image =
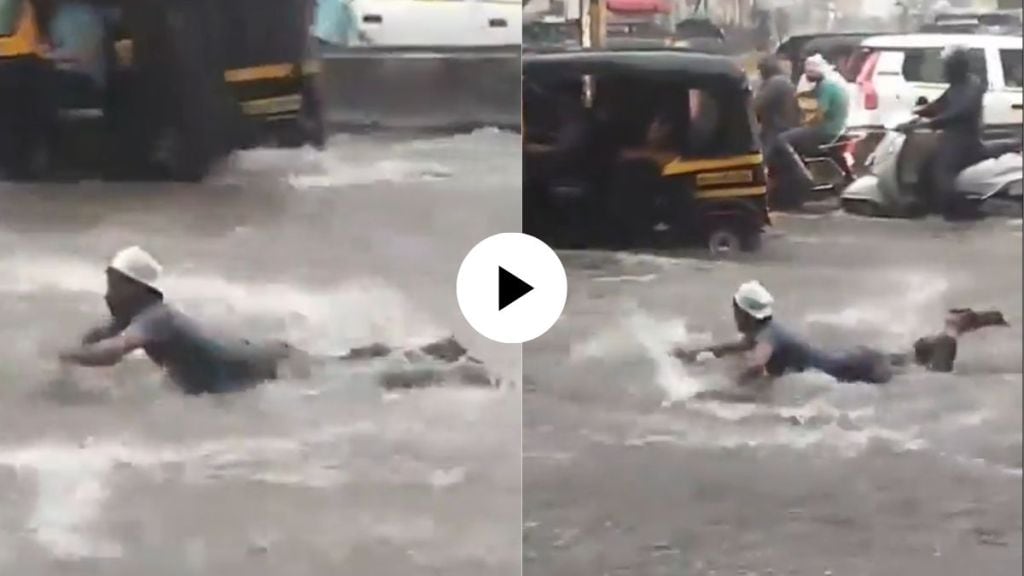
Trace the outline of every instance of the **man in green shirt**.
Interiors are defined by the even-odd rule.
[[[821,146],[835,141],[845,131],[849,106],[847,90],[837,79],[830,78],[826,73],[827,63],[819,56],[815,55],[807,59],[805,66],[805,77],[812,87],[811,91],[817,103],[816,110],[804,125],[783,133],[782,140],[801,155],[813,154]]]

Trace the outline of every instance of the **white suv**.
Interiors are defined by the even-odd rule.
[[[520,45],[522,36],[522,4],[520,0],[352,0],[353,10],[357,16],[359,29],[372,45],[380,47],[414,48],[508,46]]]
[[[989,86],[984,103],[984,121],[987,127],[1014,127],[1019,130],[1022,123],[1022,69],[1024,61],[1021,36],[932,34],[876,36],[866,39],[862,45],[856,82],[850,85],[851,102],[848,126],[854,130],[875,130],[890,122],[909,118],[913,108],[922,100],[934,101],[946,88],[942,72],[941,52],[948,45],[961,45],[967,48],[972,59],[972,68]]]

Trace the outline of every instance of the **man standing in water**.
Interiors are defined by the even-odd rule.
[[[245,340],[230,341],[214,337],[188,316],[166,304],[158,283],[162,268],[152,256],[136,245],[117,252],[107,269],[107,288],[105,298],[111,317],[109,321],[85,334],[80,346],[59,354],[61,362],[91,367],[113,366],[134,351],[142,349],[152,361],[161,366],[184,392],[191,394],[231,392],[279,377],[281,369],[288,364],[307,372],[314,358],[283,342],[252,343]],[[456,374],[464,383],[490,385],[491,381],[482,364],[466,355],[466,351],[454,339],[448,338],[405,353],[406,360],[413,361],[431,358],[459,370]],[[384,385],[390,387],[412,387],[437,383],[447,372],[422,370],[385,375]],[[323,360],[365,360],[393,355],[396,350],[381,344],[352,350],[347,354]]]
[[[860,347],[844,353],[831,353],[818,349],[773,320],[772,306],[774,301],[770,293],[757,281],[750,281],[740,286],[733,298],[734,321],[741,336],[739,341],[691,351],[676,349],[672,354],[687,363],[709,354],[715,358],[746,353],[747,361],[740,376],[740,384],[752,383],[765,376],[774,378],[789,372],[799,372],[810,369],[819,370],[842,382],[887,383],[892,377],[894,368],[909,363],[910,354],[888,355],[866,347]],[[984,327],[1008,325],[999,311],[976,312],[970,309],[954,309],[949,312],[943,332],[921,338],[914,343],[913,361],[931,371],[952,372],[956,357],[958,337]]]

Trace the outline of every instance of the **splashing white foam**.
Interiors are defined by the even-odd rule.
[[[627,357],[641,354],[653,362],[655,370],[655,383],[665,392],[665,403],[669,404],[690,398],[700,392],[717,387],[713,379],[699,378],[690,373],[685,366],[669,353],[674,346],[694,346],[708,343],[707,335],[690,333],[684,319],[656,319],[636,307],[632,308],[608,329],[594,335],[571,350],[570,357],[577,361],[581,359]]]
[[[381,183],[396,183],[439,180],[452,177],[452,171],[443,165],[433,162],[401,160],[385,160],[357,167],[332,158],[325,158],[319,168],[310,173],[293,173],[288,176],[289,185],[297,189],[315,189],[365,185]]]
[[[288,438],[229,438],[183,446],[140,444],[109,440],[84,443],[80,445],[60,442],[43,442],[0,449],[0,465],[11,467],[34,478],[37,489],[29,523],[35,540],[59,559],[104,558],[119,557],[122,552],[118,544],[102,535],[96,525],[109,492],[110,479],[116,467],[124,466],[144,470],[171,463],[186,463],[185,473],[193,482],[211,478],[237,477],[281,484],[321,487],[332,485],[344,480],[343,474],[329,466],[316,467],[305,458],[307,449],[314,443],[335,442],[342,437],[368,433],[373,427],[363,424],[317,429],[300,436]],[[429,475],[424,481],[431,482]]]
[[[162,280],[162,286],[170,301],[199,316],[228,316],[241,315],[284,321],[285,334],[277,334],[312,352],[327,353],[373,341],[412,345],[424,343],[445,336],[444,331],[409,301],[399,290],[378,278],[356,278],[330,288],[317,290],[284,283],[252,283],[232,281],[217,276],[168,273]],[[0,282],[0,291],[11,293],[29,293],[46,290],[103,294],[105,279],[96,264],[72,259],[39,257],[27,258],[9,257],[0,261],[8,272]],[[231,318],[215,318],[229,322]]]
[[[864,327],[876,329],[894,344],[903,345],[924,333],[940,328],[943,317],[942,298],[949,288],[950,284],[947,278],[930,274],[904,272],[876,278],[871,288],[859,299],[837,311],[809,312],[804,318],[807,323],[819,323],[842,327]]]
[[[709,389],[708,384],[690,375],[682,363],[668,353],[673,346],[690,344],[692,340],[683,320],[676,320],[665,323],[657,321],[641,311],[636,311],[627,318],[629,326],[648,357],[655,365],[655,381],[666,393],[665,403],[669,404],[690,398],[702,391]]]
[[[357,140],[340,137],[332,138],[325,152],[306,147],[292,150],[261,148],[243,151],[232,156],[229,169],[219,176],[221,180],[237,179],[240,174],[267,174],[277,178],[283,173],[287,182],[295,189],[315,189],[366,185],[378,183],[397,183],[444,179],[452,176],[452,169],[434,161],[371,157]]]
[[[836,454],[846,457],[856,457],[873,445],[881,444],[899,452],[915,452],[927,448],[927,442],[916,436],[913,430],[905,431],[876,428],[850,430],[834,424],[817,428],[809,428],[798,426],[777,426],[759,429],[755,433],[742,428],[703,430],[692,426],[684,432],[667,432],[644,434],[626,440],[625,446],[643,446],[653,444],[672,444],[694,448],[736,449],[741,448],[778,448],[804,450],[814,447],[830,448]]]
[[[106,480],[112,463],[102,456],[82,450],[67,449],[56,452],[46,448],[38,450],[17,451],[0,456],[0,462],[13,466],[20,471],[27,471],[35,476],[37,491],[29,525],[36,540],[57,558],[74,560],[88,557],[99,558],[112,558],[122,555],[118,544],[92,532],[92,528],[108,495]]]

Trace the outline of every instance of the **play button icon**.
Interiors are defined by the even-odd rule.
[[[528,235],[516,233],[502,233],[490,237],[480,242],[467,254],[459,270],[456,287],[459,306],[468,323],[483,336],[501,343],[516,344],[535,339],[551,328],[560,316],[566,302],[567,284],[565,271],[556,253],[540,240]]]
[[[511,304],[515,302],[533,290],[533,287],[505,269],[500,266],[498,268],[498,307],[499,311],[504,309]]]

